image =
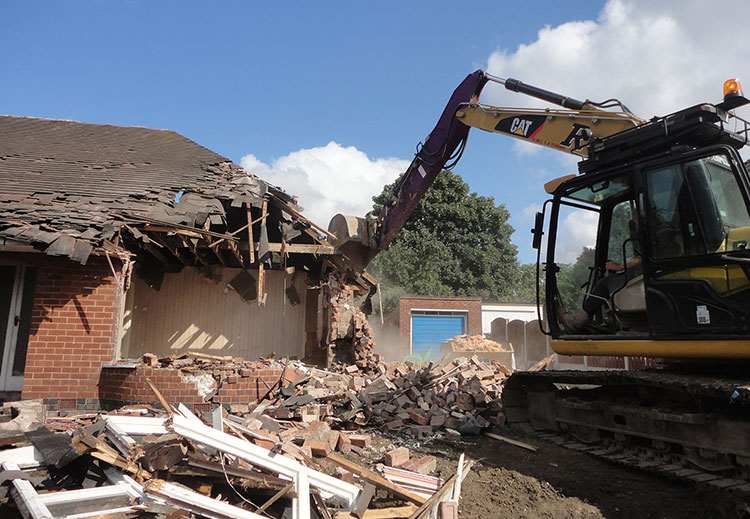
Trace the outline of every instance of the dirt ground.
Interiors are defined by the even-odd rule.
[[[566,449],[549,442],[510,428],[501,428],[494,432],[539,446],[538,452],[531,452],[509,444],[485,437],[476,437],[466,440],[462,446],[467,457],[476,461],[469,475],[463,482],[459,508],[461,518],[546,519],[600,518],[615,519],[750,518],[749,497],[700,485],[671,480],[600,460],[586,454]],[[461,449],[438,443],[411,449],[438,456],[438,474],[446,478],[454,473]]]

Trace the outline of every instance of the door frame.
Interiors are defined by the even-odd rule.
[[[21,391],[23,386],[23,375],[18,375],[14,376],[12,372],[15,355],[18,344],[18,335],[23,301],[24,289],[24,281],[27,267],[24,265],[1,265],[3,266],[10,267],[15,269],[8,319],[5,336],[1,338],[4,342],[3,354],[0,360],[0,391]]]

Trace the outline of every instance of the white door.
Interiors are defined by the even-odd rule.
[[[14,266],[0,265],[0,391],[22,391],[27,346],[31,321],[31,314],[35,276],[35,269],[22,266]]]

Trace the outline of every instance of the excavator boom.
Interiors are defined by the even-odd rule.
[[[413,160],[396,185],[392,201],[384,206],[377,216],[366,219],[341,215],[334,216],[329,225],[329,231],[337,236],[336,247],[362,270],[377,253],[388,248],[438,174],[444,169],[451,169],[461,156],[469,131],[472,127],[521,139],[529,142],[586,157],[586,147],[592,138],[602,138],[635,126],[644,122],[627,111],[616,112],[599,109],[594,103],[573,99],[526,84],[514,79],[503,79],[492,76],[481,70],[477,70],[466,77],[453,93],[435,127],[418,149]],[[563,106],[568,109],[526,109],[493,107],[479,104],[480,93],[489,80],[501,84],[507,89]]]
[[[634,127],[643,121],[626,112],[612,112],[594,109],[587,110],[523,109],[494,107],[478,104],[471,104],[460,107],[456,114],[457,119],[468,126],[489,132],[506,135],[538,145],[573,154],[584,158],[588,156],[587,145],[594,138],[603,138]]]

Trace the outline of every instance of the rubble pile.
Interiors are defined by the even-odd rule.
[[[371,448],[371,435],[332,429],[326,421],[273,418],[284,414],[280,405],[271,410],[266,402],[256,405],[248,417],[235,416],[218,406],[212,413],[195,414],[181,403],[175,407],[165,402],[168,412],[159,412],[149,407],[130,406],[92,419],[91,413],[77,417],[50,416],[44,426],[15,437],[0,454],[0,475],[11,484],[0,487],[0,516],[5,517],[20,516],[26,519],[85,517],[155,517],[167,519],[198,517],[223,518],[365,518],[377,489],[390,505],[395,500],[404,502],[386,517],[418,517],[438,509],[455,484],[468,472],[470,465],[460,464],[456,476],[445,482],[428,474],[436,469],[434,456],[412,457],[406,447]],[[356,452],[361,459],[375,458],[387,464],[378,464],[377,472],[341,455]],[[50,427],[66,422],[65,432],[53,432]],[[164,400],[155,388],[157,398]]]
[[[505,352],[512,351],[510,344],[505,344],[488,339],[479,333],[478,335],[460,335],[447,340],[443,344],[452,351],[457,352]]]
[[[372,351],[375,347],[374,334],[366,315],[354,302],[354,286],[342,282],[337,276],[331,275],[327,287],[329,292],[330,310],[330,331],[329,364],[334,369],[347,365],[354,364],[358,366],[363,373],[372,374],[382,360],[382,356]]]
[[[219,385],[231,377],[247,377],[252,376],[260,369],[283,369],[285,362],[273,359],[273,353],[266,358],[254,361],[248,361],[239,357],[210,355],[198,352],[187,352],[183,354],[159,357],[151,353],[144,354],[141,361],[145,366],[180,369],[183,374],[212,374]]]
[[[475,356],[469,359],[459,358],[445,365],[434,365],[430,363],[413,364],[409,362],[389,364],[383,374],[372,380],[359,393],[359,398],[367,408],[375,425],[384,424],[388,430],[408,433],[416,437],[421,437],[444,433],[447,440],[457,441],[461,434],[477,434],[491,425],[501,425],[505,423],[501,402],[502,383],[510,373],[502,364],[495,361],[485,362]]]
[[[148,382],[165,412],[151,406],[131,405],[107,414],[58,411],[56,416],[47,417],[44,427],[12,437],[0,451],[0,466],[12,483],[10,497],[0,495],[7,506],[13,501],[25,519],[96,516],[136,517],[143,513],[170,519],[181,517],[250,517],[335,518],[364,517],[377,490],[388,499],[406,502],[392,509],[393,517],[408,517],[422,510],[445,508],[446,486],[455,485],[457,477],[443,481],[431,475],[438,461],[432,456],[413,456],[405,446],[375,444],[386,440],[372,434],[373,427],[399,435],[459,442],[462,434],[479,434],[484,428],[505,423],[501,403],[502,384],[510,373],[502,364],[473,357],[457,359],[448,364],[401,362],[371,366],[352,363],[333,373],[286,359],[253,361],[200,354],[158,358],[147,354],[143,360],[148,365],[180,370],[192,376],[208,375],[220,385],[232,377],[250,376],[252,370],[282,366],[281,375],[259,402],[217,406],[203,413],[168,403],[152,383]],[[21,470],[34,469],[47,466],[47,477],[31,480]],[[351,461],[351,455],[376,466],[369,469]],[[27,509],[43,510],[27,515]]]
[[[358,364],[340,365],[337,372],[322,370],[286,359],[279,361],[268,359],[251,362],[228,358],[223,362],[205,355],[188,354],[185,358],[176,359],[166,358],[159,359],[160,365],[168,367],[179,365],[181,371],[195,377],[209,374],[217,381],[212,393],[231,377],[251,376],[254,369],[276,367],[283,374],[277,382],[269,385],[260,407],[238,404],[229,407],[232,413],[245,419],[252,419],[258,428],[268,426],[266,431],[274,441],[286,441],[315,422],[325,422],[334,430],[353,430],[368,426],[384,426],[386,430],[415,437],[438,436],[455,442],[461,435],[478,434],[487,427],[505,424],[501,401],[502,386],[510,371],[498,361],[484,361],[475,355],[470,358],[460,357],[447,364],[403,362],[381,363],[364,369]],[[283,426],[269,425],[268,418],[284,422]],[[338,440],[331,438],[333,448]],[[320,425],[316,425],[316,432],[321,432]]]
[[[449,361],[461,357],[471,355],[477,355],[485,361],[495,361],[507,366],[513,366],[513,346],[509,343],[501,343],[488,339],[481,335],[460,335],[443,342],[440,349],[443,361]]]

